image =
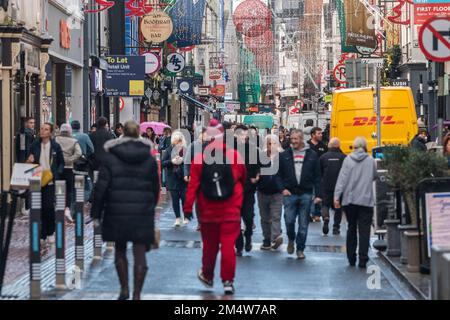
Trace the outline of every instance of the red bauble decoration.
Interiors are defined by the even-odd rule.
[[[238,32],[239,32],[248,37],[257,37],[263,35],[270,27],[272,20],[272,15],[270,11],[265,4],[258,0],[246,0],[239,5],[236,9],[233,15],[233,21]]]

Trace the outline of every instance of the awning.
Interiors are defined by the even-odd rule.
[[[213,113],[214,111],[212,108],[191,97],[187,95],[183,94],[180,93],[180,97],[189,103],[190,103],[203,110]]]

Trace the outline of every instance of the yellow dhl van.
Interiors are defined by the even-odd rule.
[[[355,138],[359,136],[365,137],[368,142],[368,151],[370,155],[373,148],[377,146],[377,140],[376,136],[377,128],[377,118],[374,109],[374,92],[372,88],[357,88],[355,89],[344,89],[335,91],[333,95],[331,122],[331,137],[336,137],[340,139],[342,151],[347,154],[352,153],[352,145]],[[381,139],[382,145],[408,145],[418,132],[418,124],[414,101],[411,89],[407,87],[381,87]]]

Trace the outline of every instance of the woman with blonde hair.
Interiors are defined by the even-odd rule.
[[[281,146],[277,135],[271,134],[266,136],[264,145],[260,155],[261,169],[257,186],[258,194],[258,203],[260,211],[262,229],[264,238],[261,250],[277,250],[283,242],[281,227],[281,220],[283,201],[283,197],[282,192],[284,188],[282,178],[278,175],[279,155],[283,150]]]
[[[171,137],[171,145],[166,149],[162,159],[162,165],[166,170],[166,182],[167,190],[170,191],[172,202],[172,206],[175,213],[176,219],[174,226],[179,228],[181,225],[181,210],[180,201],[184,204],[186,189],[186,182],[184,179],[184,156],[186,153],[187,144],[184,135],[179,131],[175,131]],[[183,222],[184,225],[188,225],[189,221],[186,217]]]

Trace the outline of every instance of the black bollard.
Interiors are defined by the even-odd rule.
[[[65,247],[65,217],[64,213],[66,205],[66,181],[56,181],[55,193],[56,205],[55,219],[56,231],[55,238],[56,258],[55,279],[56,289],[66,289],[66,270]]]

